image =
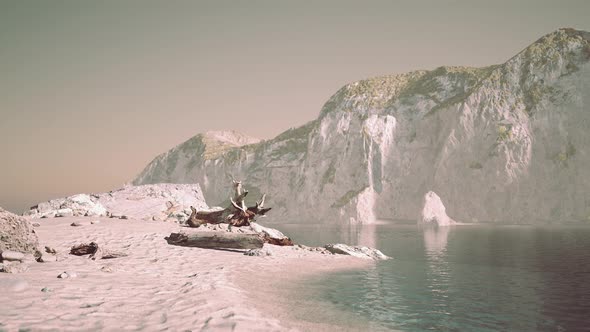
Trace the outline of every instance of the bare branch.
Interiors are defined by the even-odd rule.
[[[236,201],[242,194],[242,185],[241,181],[239,181],[233,180],[233,184],[235,193]]]
[[[242,200],[241,204],[242,202],[242,206],[238,205],[233,199],[233,198],[230,197],[230,200],[232,204],[235,208],[244,212],[245,212],[244,203]]]
[[[265,201],[266,194],[263,194],[260,200],[256,202],[256,208],[261,209],[262,209]]]

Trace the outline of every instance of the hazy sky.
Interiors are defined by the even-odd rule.
[[[590,30],[590,1],[441,1],[170,1],[48,1],[0,0],[0,206],[18,212],[40,201],[81,192],[100,192],[118,188],[133,178],[154,157],[200,132],[216,129],[233,129],[260,138],[270,138],[289,128],[303,124],[317,116],[323,103],[345,83],[369,77],[448,65],[484,66],[503,62],[543,35],[563,26]]]

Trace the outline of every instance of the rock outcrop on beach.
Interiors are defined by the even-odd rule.
[[[421,211],[424,192],[432,190],[444,198],[447,210],[455,219],[467,222],[483,221],[523,223],[589,220],[590,202],[586,193],[590,192],[590,133],[587,129],[590,125],[590,33],[571,29],[560,29],[543,37],[503,64],[481,68],[447,67],[374,78],[347,84],[327,101],[316,120],[266,141],[245,140],[232,146],[217,137],[200,135],[157,157],[134,180],[134,184],[196,182],[201,184],[207,201],[215,203],[227,200],[229,174],[244,180],[253,196],[265,191],[273,202],[273,216],[298,222],[337,221],[369,223],[377,219],[397,219],[414,220]]]
[[[418,218],[418,224],[428,226],[447,226],[451,225],[455,223],[446,213],[446,209],[440,197],[435,193],[430,191],[424,195],[423,203],[423,207],[420,215]]]
[[[33,254],[38,250],[39,243],[33,227],[29,221],[25,218],[14,214],[0,207],[0,252],[11,251]]]
[[[26,218],[18,216],[12,213],[7,211],[0,207],[0,272],[16,273],[26,271],[28,267],[27,262],[34,261],[34,255],[38,255],[39,251],[39,245],[37,236],[32,225]]]
[[[199,210],[208,209],[201,190],[198,184],[163,184],[154,185],[126,186],[120,189],[105,193],[93,194],[80,194],[64,198],[56,199],[41,203],[34,207],[26,214],[34,218],[80,216],[109,216],[114,218],[148,220],[164,220],[180,222],[186,221],[191,212],[190,205]]]
[[[32,218],[46,218],[61,217],[84,216],[106,216],[107,212],[106,208],[98,201],[99,195],[77,194],[68,197],[53,199],[46,202],[42,202],[37,205],[32,207],[26,214]]]

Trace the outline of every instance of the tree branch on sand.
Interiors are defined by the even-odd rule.
[[[247,226],[253,221],[257,215],[265,215],[272,208],[264,208],[266,194],[263,194],[260,200],[256,202],[255,206],[246,207],[245,198],[248,194],[248,191],[243,188],[242,183],[243,182],[232,179],[234,193],[230,200],[231,204],[224,209],[209,211],[197,211],[192,205],[191,208],[192,212],[187,222],[190,227],[198,227],[204,224],[209,223],[213,224],[226,223],[236,227]]]

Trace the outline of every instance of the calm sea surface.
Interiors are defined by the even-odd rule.
[[[381,224],[365,226],[328,226],[282,225],[277,227],[289,235],[297,242],[309,245],[322,245],[328,243],[341,242],[375,247],[395,259],[379,263],[373,268],[361,271],[341,272],[306,281],[306,285],[314,299],[389,329],[407,331],[590,331],[590,226],[530,226],[464,225],[438,229],[422,229],[414,225]]]

